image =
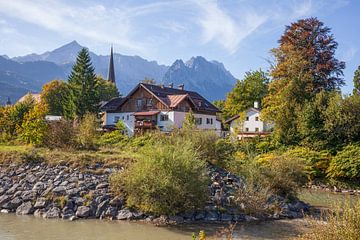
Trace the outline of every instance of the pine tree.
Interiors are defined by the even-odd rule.
[[[78,54],[76,62],[73,67],[70,75],[68,81],[74,94],[76,106],[76,111],[77,115],[81,117],[85,115],[85,113],[90,112],[94,113],[97,112],[99,103],[96,77],[89,53],[87,49],[83,48]]]
[[[353,80],[354,84],[354,86],[353,93],[356,94],[360,94],[360,65],[356,71],[355,71]]]

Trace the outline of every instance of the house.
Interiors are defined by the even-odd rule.
[[[245,119],[240,119],[240,114],[236,115],[229,119],[224,122],[230,125],[230,133],[234,135],[239,139],[250,138],[258,136],[262,137],[270,134],[273,127],[273,124],[261,120],[260,117],[261,110],[260,110],[258,102],[254,102],[254,107],[247,109],[243,117]]]
[[[103,127],[106,129],[114,128],[118,121],[123,121],[130,136],[137,133],[152,129],[159,129],[165,132],[171,131],[174,127],[181,128],[186,115],[191,109],[195,118],[197,129],[212,130],[220,134],[221,130],[221,123],[217,119],[216,115],[220,110],[196,92],[184,90],[184,85],[180,85],[179,88],[174,88],[172,84],[168,86],[143,83],[139,83],[126,97],[120,97],[112,99],[101,107],[103,115]]]

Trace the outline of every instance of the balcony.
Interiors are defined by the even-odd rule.
[[[155,129],[156,127],[156,121],[152,120],[143,120],[139,121],[135,121],[135,128],[138,129]]]

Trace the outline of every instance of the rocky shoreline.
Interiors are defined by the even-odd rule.
[[[244,214],[232,204],[234,194],[238,188],[244,187],[242,179],[223,170],[212,166],[208,166],[208,173],[211,180],[209,187],[209,200],[203,210],[189,212],[175,216],[152,216],[125,207],[124,199],[113,195],[109,187],[109,176],[115,171],[120,171],[114,168],[104,168],[100,165],[81,170],[65,165],[50,166],[44,163],[28,164],[4,166],[0,166],[0,213],[15,213],[19,215],[28,215],[32,214],[37,217],[50,218],[59,218],[71,220],[92,218],[116,220],[133,220],[151,222],[157,224],[163,224],[197,222],[215,222],[248,221],[287,218],[301,218],[304,212],[309,211],[309,205],[297,200],[289,202],[277,197],[280,202],[280,210],[276,213],[258,218]]]

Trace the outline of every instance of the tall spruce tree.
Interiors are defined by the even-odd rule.
[[[353,81],[354,85],[353,94],[360,94],[360,65],[355,72],[354,75]]]
[[[81,117],[85,115],[85,113],[89,112],[96,113],[98,109],[99,99],[97,88],[98,88],[94,68],[92,65],[90,56],[88,51],[86,48],[82,48],[77,57],[76,62],[73,67],[70,75],[68,81],[73,91],[76,105],[76,114]]]

